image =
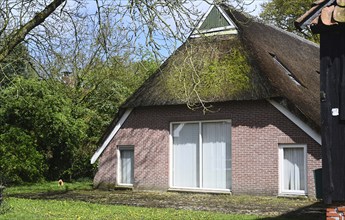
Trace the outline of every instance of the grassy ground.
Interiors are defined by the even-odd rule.
[[[59,201],[53,200],[48,202],[44,200],[36,200],[11,198],[6,201],[10,204],[11,210],[0,216],[0,219],[21,219],[25,220],[52,219],[234,219],[249,220],[258,219],[257,216],[247,215],[227,214],[202,211],[176,210],[171,208],[146,208],[142,207],[120,206],[96,204],[86,202],[74,201]]]
[[[323,208],[321,204],[311,200],[303,199],[286,199],[273,197],[253,196],[237,196],[205,194],[147,191],[109,191],[93,190],[90,182],[67,183],[62,187],[58,187],[56,182],[45,183],[6,188],[5,197],[5,205],[2,206],[10,210],[4,214],[0,215],[0,219],[236,219],[241,219],[245,220],[254,219],[278,220],[293,219],[324,219]]]

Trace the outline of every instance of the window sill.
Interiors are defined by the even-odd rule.
[[[209,189],[193,188],[182,188],[172,187],[167,190],[170,192],[184,192],[201,193],[206,193],[223,194],[232,194],[230,190],[214,189]]]

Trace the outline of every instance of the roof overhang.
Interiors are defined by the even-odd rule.
[[[133,109],[132,108],[128,108],[121,117],[120,119],[112,130],[111,132],[101,145],[94,154],[91,159],[91,164],[94,164],[106,148],[117,133],[120,129],[131,113]]]
[[[268,102],[271,104],[279,111],[284,115],[292,122],[296,125],[302,130],[310,137],[316,142],[321,145],[322,145],[321,139],[321,135],[300,119],[282,105],[277,102],[273,100],[269,99]]]

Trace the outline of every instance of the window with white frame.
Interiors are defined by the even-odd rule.
[[[280,174],[280,194],[290,194],[303,195],[307,194],[307,178],[306,150],[307,146],[302,144],[280,144],[279,147]]]
[[[204,122],[172,123],[171,129],[172,139],[172,187],[179,188],[215,189],[216,190],[231,190],[231,125],[230,121],[202,121]]]
[[[132,185],[134,182],[134,150],[133,146],[118,146],[118,184],[123,185]]]

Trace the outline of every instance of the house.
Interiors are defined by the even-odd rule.
[[[318,46],[295,35],[263,23],[224,4],[212,6],[185,43],[176,50],[162,65],[124,104],[103,138],[99,148],[92,157],[91,163],[98,161],[98,171],[94,178],[94,187],[132,187],[136,189],[146,189],[266,195],[300,195],[315,196],[314,170],[321,168],[321,152],[319,96],[319,50]]]
[[[345,175],[344,171],[345,161],[345,150],[344,145],[345,123],[345,65],[345,1],[335,0],[322,0],[314,3],[311,8],[295,22],[296,27],[302,30],[309,26],[314,34],[320,34],[320,84],[321,112],[322,144],[323,172],[322,176],[323,180],[323,201],[327,204],[334,202],[345,202]]]

